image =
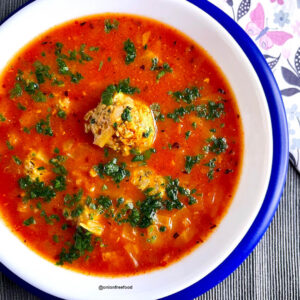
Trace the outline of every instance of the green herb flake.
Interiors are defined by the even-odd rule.
[[[57,265],[62,265],[67,262],[67,263],[71,263],[75,260],[89,252],[93,251],[94,247],[92,239],[92,234],[88,231],[80,227],[77,227],[76,231],[73,237],[73,242],[67,251],[65,248],[62,248]]]
[[[151,148],[145,151],[141,154],[139,154],[135,155],[132,159],[132,162],[143,162],[144,164],[150,159],[152,154],[157,152],[155,148]]]
[[[211,159],[208,163],[204,164],[205,166],[209,167],[209,171],[207,173],[207,177],[209,178],[210,182],[214,177],[215,170],[214,170],[216,166],[215,164],[216,160],[216,158],[212,158],[214,159]]]
[[[101,60],[99,64],[98,71],[100,71],[102,69],[104,62],[102,61]]]
[[[57,113],[57,115],[58,117],[63,119],[66,120],[67,116],[66,112],[64,110],[60,109],[59,109]]]
[[[27,219],[22,223],[26,226],[29,226],[35,224],[36,224],[36,222],[34,218],[35,217],[31,217]]]
[[[125,122],[126,121],[130,122],[132,121],[131,110],[132,108],[128,106],[123,110],[123,113],[121,115],[122,120]]]
[[[46,96],[42,93],[44,92],[39,91],[38,90],[34,96],[33,94],[33,100],[36,102],[46,102]]]
[[[109,33],[113,30],[117,30],[119,26],[119,22],[116,20],[115,19],[111,21],[110,19],[106,19],[104,22],[104,29],[105,33]]]
[[[16,156],[12,156],[12,157],[14,161],[17,165],[21,165],[22,163],[22,161]]]
[[[195,156],[186,156],[185,159],[185,171],[189,174],[191,171],[194,165],[199,163],[202,158],[203,158],[203,155],[199,154]]]
[[[109,149],[108,148],[104,148],[104,156],[107,157],[108,157],[109,153]]]
[[[118,84],[114,85],[114,84],[107,86],[107,87],[102,94],[101,99],[102,99],[102,103],[108,106],[109,104],[110,106],[113,102],[113,97],[116,92],[118,93],[121,92],[125,94],[131,94],[138,93],[141,91],[136,87],[134,87],[130,86],[130,80],[131,79],[127,78],[123,80],[120,80]]]
[[[61,229],[65,231],[66,230],[67,230],[69,226],[68,227],[68,223],[67,225],[66,223],[62,225],[61,228]]]
[[[152,59],[152,64],[150,70],[153,71],[157,71],[158,73],[156,77],[156,81],[159,82],[160,79],[167,73],[172,73],[173,71],[173,70],[169,65],[168,63],[163,63],[162,65],[158,65],[159,59],[156,57]]]
[[[90,61],[94,59],[86,53],[85,52],[86,45],[84,44],[83,43],[80,47],[79,53],[81,57],[81,60],[84,61]]]
[[[209,151],[216,154],[220,154],[224,152],[225,152],[228,147],[227,141],[225,137],[221,137],[217,138],[213,136],[206,141],[209,143],[208,148]]]
[[[54,234],[52,237],[52,239],[55,243],[59,243],[59,239],[58,235]]]
[[[142,136],[145,138],[149,138],[149,137],[153,130],[151,126],[147,131],[143,132]]]
[[[14,148],[8,140],[6,142],[7,147],[9,150],[13,150]]]
[[[15,84],[14,88],[10,91],[10,98],[14,98],[22,96],[23,92],[23,90],[20,84],[21,83],[15,83]]]
[[[25,133],[30,134],[30,129],[28,127],[24,127],[23,130]]]
[[[117,162],[117,158],[113,158],[111,161],[106,164],[104,164],[100,163],[100,164],[94,167],[95,171],[97,172],[100,178],[103,178],[105,174],[106,175],[110,177],[114,180],[115,183],[119,183],[125,178],[130,176],[130,172],[126,169],[126,165],[124,163],[118,164]]]
[[[53,133],[50,122],[50,115],[48,115],[45,120],[43,119],[40,120],[35,126],[36,132],[40,134],[51,136],[53,136]]]
[[[0,112],[0,122],[5,122],[6,121],[6,117],[2,114]]]
[[[182,101],[188,104],[190,104],[195,100],[201,96],[197,87],[193,87],[191,88],[186,88],[182,91],[170,92],[169,93],[177,102],[181,102]]]
[[[95,52],[99,51],[99,47],[93,47],[93,46],[88,49],[90,50],[88,51]]]
[[[159,231],[161,232],[165,232],[167,228],[165,227],[167,226],[160,226]]]
[[[127,65],[133,62],[135,62],[134,61],[136,57],[136,50],[135,46],[131,40],[129,39],[128,39],[124,42],[124,46],[123,50],[124,49],[126,53],[125,61],[125,65],[126,63]]]
[[[20,188],[26,192],[25,196],[22,199],[26,201],[32,199],[41,198],[45,200],[43,201],[50,202],[56,195],[56,194],[52,186],[48,186],[37,178],[33,180],[28,176],[26,176],[19,179],[19,184]]]
[[[191,131],[187,131],[186,133],[185,131],[185,136],[186,140],[190,137],[192,132]]]
[[[45,82],[46,78],[51,79],[52,79],[52,74],[50,74],[50,67],[46,65],[45,65],[39,61],[35,61],[33,65],[34,65],[36,78],[39,85]]]
[[[17,105],[18,109],[19,109],[23,111],[25,111],[27,108],[24,106],[23,106],[19,101]]]

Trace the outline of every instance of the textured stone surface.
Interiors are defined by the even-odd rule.
[[[197,299],[201,300],[241,299],[250,300],[280,299],[284,300],[291,299],[300,300],[300,271],[299,267],[300,257],[300,176],[291,165],[288,172],[287,183],[279,207],[271,224],[263,238],[252,253],[237,270],[217,286]],[[38,298],[17,285],[0,272],[0,300],[15,300],[20,299],[33,300]],[[0,0],[0,21],[6,17],[13,11],[28,1],[26,0]]]

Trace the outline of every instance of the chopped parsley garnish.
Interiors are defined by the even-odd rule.
[[[67,55],[60,53],[62,52],[63,44],[59,43],[56,43],[56,47],[55,54],[57,57],[56,61],[57,63],[58,68],[58,72],[63,75],[69,75],[72,83],[78,83],[81,79],[85,78],[78,72],[74,73],[73,74],[67,65],[65,61],[66,59],[69,60],[76,60],[76,51],[71,51],[69,52],[70,56],[68,57]],[[79,52],[81,59],[81,61],[89,61],[93,59],[84,52],[85,46],[83,43],[80,48]]]
[[[132,121],[131,110],[132,108],[128,106],[123,110],[123,113],[121,115],[121,119],[124,121],[128,121],[128,122]]]
[[[164,226],[160,226],[159,231],[161,232],[165,232],[167,228]]]
[[[170,210],[175,209],[173,208],[180,209],[183,207],[183,203],[179,200],[178,196],[179,194],[183,196],[187,197],[189,206],[190,205],[194,204],[198,201],[197,200],[196,198],[192,196],[192,192],[190,190],[180,186],[180,183],[178,179],[172,179],[171,177],[168,178],[168,182],[169,180],[166,190],[167,195],[169,199],[170,200],[167,200],[165,204],[167,209]]]
[[[13,98],[22,96],[23,92],[22,88],[20,83],[15,83],[15,84],[14,88],[10,91],[10,98]]]
[[[165,117],[162,113],[161,115],[161,111],[160,104],[158,103],[154,103],[150,105],[150,109],[152,110],[154,117],[156,121],[164,121],[165,119]]]
[[[101,99],[102,99],[102,103],[106,105],[111,105],[113,102],[113,97],[115,93],[117,93],[121,92],[125,94],[131,94],[138,93],[141,91],[136,87],[134,87],[130,86],[130,78],[126,78],[128,79],[121,80],[118,84],[114,84],[110,85],[106,88],[102,94]]]
[[[46,96],[40,91],[38,91],[32,96],[34,101],[37,102],[46,102]]]
[[[192,126],[195,130],[197,128],[197,124],[198,123],[194,122],[193,121]]]
[[[84,61],[89,61],[93,60],[93,58],[87,54],[85,52],[86,45],[84,44],[83,43],[80,47],[79,53],[81,57],[81,60]]]
[[[68,194],[64,197],[64,205],[69,208],[71,208],[75,206],[82,198],[83,194],[83,190],[81,188],[78,192],[72,195]]]
[[[50,67],[44,65],[38,61],[37,60],[34,64],[36,77],[37,77],[38,83],[37,83],[33,81],[26,81],[23,77],[23,72],[19,70],[17,75],[16,78],[17,83],[16,83],[14,88],[10,91],[10,94],[11,98],[19,97],[23,94],[23,90],[29,94],[35,102],[45,102],[46,98],[44,94],[40,91],[40,83],[44,83],[46,78],[52,77],[53,76],[49,74]],[[24,110],[27,108],[23,109]]]
[[[191,171],[194,165],[199,163],[202,158],[203,158],[203,155],[199,154],[195,156],[186,156],[185,159],[185,171],[189,174]]]
[[[23,111],[25,111],[27,108],[20,103],[19,101],[17,105],[19,107],[17,108]]]
[[[197,110],[197,114],[198,116],[206,119],[207,120],[214,120],[221,117],[225,112],[224,111],[224,104],[220,102],[207,101],[209,102],[205,105],[200,105]]]
[[[81,79],[85,78],[78,72],[74,73],[72,73],[70,74],[71,78],[71,82],[74,83],[78,83]]]
[[[99,64],[98,71],[100,71],[102,69],[104,62],[102,61],[101,60]]]
[[[143,133],[143,137],[145,138],[149,138],[149,137],[152,132],[152,128],[151,126],[148,130]]]
[[[179,122],[181,117],[183,117],[187,114],[190,114],[191,112],[195,112],[199,118],[204,118],[207,120],[215,120],[216,118],[220,118],[224,113],[225,115],[224,108],[224,104],[220,102],[207,101],[209,102],[206,104],[197,105],[191,104],[186,106],[182,106],[178,108],[174,109],[173,113],[169,113],[168,112],[167,117],[174,120],[175,122]]]
[[[182,117],[196,110],[194,105],[189,105],[185,107],[181,107],[174,109],[175,110],[171,113],[168,113],[167,116],[168,118],[172,119],[176,122],[178,122],[180,121],[180,117]]]
[[[26,85],[28,86],[25,86],[25,91],[29,94],[31,95],[35,94],[36,90],[40,89],[39,88],[39,85],[37,83],[33,82],[30,82]]]
[[[50,116],[49,114],[46,118],[46,120],[42,119],[35,125],[36,132],[40,134],[51,136],[53,136],[53,133],[50,122]]]
[[[30,226],[28,225],[36,224],[36,222],[34,218],[34,217],[31,216],[31,217],[27,219],[22,223],[26,226]]]
[[[56,178],[51,181],[51,182],[53,186],[54,190],[59,191],[64,191],[66,188],[66,177],[64,176],[57,176]]]
[[[220,154],[224,152],[225,152],[228,147],[228,145],[225,137],[221,137],[217,138],[213,136],[206,141],[209,143],[208,147],[208,151],[209,151],[216,154]]]
[[[63,164],[66,160],[67,158],[66,156],[58,155],[49,160],[49,163],[53,165],[54,166],[52,170],[55,174],[64,176],[67,175],[67,171]]]
[[[157,82],[167,73],[172,73],[173,71],[173,70],[169,65],[168,63],[163,63],[162,65],[158,65],[159,59],[156,57],[152,59],[152,64],[150,70],[155,71],[159,72],[158,73],[156,77]]]
[[[113,158],[111,161],[106,164],[104,164],[100,163],[100,164],[94,167],[95,171],[98,173],[99,177],[104,178],[104,174],[110,177],[114,180],[115,183],[119,183],[125,178],[130,176],[130,172],[126,169],[126,164],[122,162],[119,166],[117,163],[117,158]]]
[[[181,102],[182,101],[188,104],[190,104],[196,99],[201,96],[197,87],[193,87],[191,88],[186,88],[182,91],[169,92],[169,93],[177,102]]]
[[[104,22],[104,29],[105,33],[110,33],[113,29],[117,30],[119,26],[119,22],[116,20],[114,19],[112,22],[110,19],[106,19]]]
[[[52,237],[52,238],[55,243],[59,243],[59,239],[58,235],[54,234]]]
[[[93,46],[89,48],[89,51],[94,52],[92,51],[96,52],[99,51],[99,47],[95,47]]]
[[[131,154],[135,154],[136,155],[132,158],[132,162],[143,162],[145,164],[150,158],[153,153],[156,153],[156,149],[154,148],[152,148],[148,149],[142,153],[141,153],[135,149],[130,150]]]
[[[5,122],[6,121],[6,117],[4,117],[4,115],[0,113],[0,122]]]
[[[8,140],[6,142],[7,147],[9,150],[13,150],[14,148]]]
[[[88,231],[80,227],[77,227],[76,231],[73,237],[74,242],[73,243],[69,248],[67,251],[65,248],[62,248],[57,265],[62,265],[67,262],[67,263],[71,263],[75,260],[89,252],[93,251],[94,247],[91,232]]]
[[[46,210],[41,210],[41,214],[40,212],[41,217],[43,217],[44,218],[46,223],[50,225],[53,225],[53,220],[54,218],[57,222],[58,221],[60,220],[58,216],[54,214],[53,214],[49,216],[47,214],[45,211]]]
[[[216,162],[216,158],[211,159],[208,163],[204,164],[204,165],[209,167],[209,170],[207,174],[207,175],[210,181],[211,180],[212,180],[214,176],[215,171],[214,168],[216,167],[215,162]]]
[[[57,113],[57,115],[60,119],[61,118],[65,120],[67,116],[66,112],[64,110],[60,109],[59,109]]]
[[[14,161],[17,165],[21,165],[22,163],[22,161],[16,156],[12,156],[12,157]]]
[[[191,131],[187,131],[186,133],[185,131],[185,136],[186,140],[190,137],[192,132]]]
[[[41,198],[45,200],[43,201],[49,202],[53,198],[57,195],[56,194],[52,186],[46,186],[44,182],[40,181],[38,177],[34,180],[33,180],[28,176],[26,176],[19,179],[19,185],[21,189],[25,191],[25,195],[22,200],[26,201],[32,199]]]
[[[41,63],[40,61],[35,61],[33,65],[34,65],[36,78],[39,85],[45,82],[46,78],[47,78],[51,80],[52,78],[52,74],[49,73],[50,69],[50,67]]]
[[[127,65],[133,62],[135,62],[134,61],[136,57],[136,50],[135,46],[131,40],[129,39],[124,42],[124,49],[126,53],[125,62]]]
[[[30,129],[28,127],[24,127],[23,130],[25,133],[30,134]]]
[[[78,205],[76,208],[71,211],[71,216],[72,218],[76,218],[80,216],[82,213],[84,209],[82,205]]]

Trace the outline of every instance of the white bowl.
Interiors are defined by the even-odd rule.
[[[180,261],[166,268],[138,276],[115,278],[88,276],[61,268],[43,259],[28,248],[0,221],[0,240],[5,241],[0,248],[0,260],[7,268],[30,284],[52,295],[69,299],[127,299],[154,299],[169,295],[186,287],[201,279],[217,267],[233,250],[243,238],[259,212],[267,190],[271,170],[273,142],[270,117],[267,101],[258,77],[247,57],[233,38],[211,17],[193,5],[183,0],[112,0],[108,1],[90,0],[37,0],[24,8],[9,19],[0,27],[0,44],[6,46],[1,48],[0,71],[18,50],[35,37],[56,24],[87,15],[109,12],[127,13],[150,17],[170,25],[185,33],[206,50],[221,68],[229,81],[237,99],[244,131],[245,147],[241,179],[236,193],[228,212],[218,227],[206,242]],[[98,286],[133,286],[133,289],[99,289]]]

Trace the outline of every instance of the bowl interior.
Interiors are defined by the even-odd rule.
[[[31,251],[17,238],[10,231],[0,219],[0,239],[5,240],[0,249],[0,261],[14,273],[29,283],[48,293],[64,298],[81,299],[95,299],[101,296],[105,299],[127,299],[138,298],[153,299],[169,295],[188,286],[202,278],[219,265],[232,251],[238,244],[251,226],[261,206],[268,186],[271,168],[272,156],[272,133],[270,117],[266,99],[258,77],[246,56],[231,36],[213,19],[207,14],[186,1],[178,0],[112,0],[108,1],[90,0],[51,0],[37,0],[24,8],[4,23],[0,28],[0,43],[5,44],[1,51],[0,62],[0,70],[2,70],[15,53],[33,38],[55,25],[65,21],[86,15],[110,12],[130,13],[145,16],[159,20],[172,26],[185,33],[206,50],[221,68],[226,76],[236,96],[241,115],[244,131],[244,156],[241,179],[234,199],[226,215],[216,230],[205,243],[180,261],[165,269],[133,277],[113,278],[88,276],[76,273],[56,266],[43,259]],[[133,286],[133,289],[98,289],[99,285],[106,286]],[[18,248],[18,256],[14,250]]]

